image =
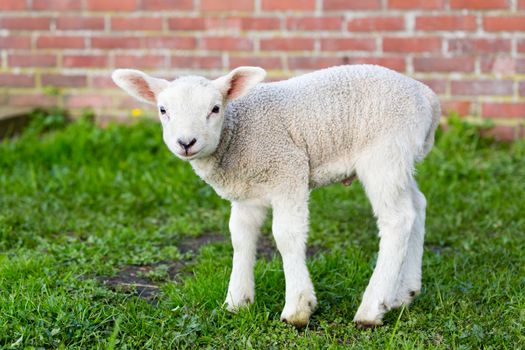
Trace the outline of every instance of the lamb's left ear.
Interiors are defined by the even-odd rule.
[[[156,104],[156,96],[170,84],[167,80],[152,77],[140,71],[131,69],[117,69],[112,73],[112,78],[115,83],[129,94],[139,100],[152,104]]]
[[[246,94],[254,86],[265,78],[267,72],[263,69],[258,67],[238,67],[226,75],[218,78],[213,81],[213,83],[221,92],[227,100],[238,98]]]

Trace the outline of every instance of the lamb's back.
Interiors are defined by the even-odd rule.
[[[235,109],[242,124],[246,124],[257,135],[267,135],[270,139],[286,137],[292,138],[294,144],[307,150],[312,166],[338,158],[341,154],[356,152],[379,138],[406,133],[423,137],[431,122],[431,116],[428,112],[429,105],[423,92],[426,87],[415,80],[383,67],[371,65],[347,65],[320,70],[280,82],[260,84],[247,95],[235,103]]]

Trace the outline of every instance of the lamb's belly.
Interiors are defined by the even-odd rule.
[[[328,185],[333,183],[340,182],[353,176],[355,171],[354,162],[350,157],[346,156],[321,164],[315,167],[311,170],[310,177],[310,188],[316,188]]]

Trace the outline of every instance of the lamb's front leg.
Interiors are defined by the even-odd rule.
[[[229,225],[231,233],[231,239],[234,252],[233,255],[233,264],[228,291],[225,303],[228,310],[234,312],[239,308],[253,303],[254,299],[254,272],[253,272],[256,256],[256,245],[261,226],[264,221],[266,214],[266,208],[259,206],[237,202],[233,202],[232,207]]]
[[[308,226],[308,194],[295,197],[281,197],[272,201],[273,209],[273,234],[279,251],[282,257],[286,283],[286,299],[285,306],[281,315],[281,319],[298,327],[303,327],[308,323],[309,319],[317,304],[314,290],[306,264],[306,245]]]

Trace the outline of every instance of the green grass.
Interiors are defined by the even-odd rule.
[[[376,260],[378,240],[371,208],[358,181],[350,187],[336,185],[313,192],[311,203],[311,230],[309,243],[320,250],[308,261],[320,305],[307,328],[301,331],[278,321],[284,301],[284,280],[280,259],[259,260],[256,267],[256,302],[252,307],[233,316],[221,308],[226,292],[232,252],[227,229],[229,205],[193,174],[189,164],[176,160],[162,144],[160,126],[152,121],[100,129],[84,120],[42,134],[34,127],[18,138],[0,142],[0,348],[42,348],[177,349],[201,347],[224,349],[339,348],[391,349],[434,348],[441,349],[502,348],[525,348],[525,142],[508,145],[477,138],[477,129],[455,122],[448,133],[438,135],[436,146],[425,162],[418,166],[418,181],[428,200],[426,248],[424,258],[423,292],[409,309],[389,312],[382,328],[358,331],[351,322]],[[104,285],[103,280],[117,278],[134,265],[143,265],[146,271],[138,276],[156,287],[154,297],[142,298],[129,286]],[[181,250],[181,243],[203,234],[221,235],[225,240],[207,244],[195,253]],[[173,280],[169,268],[180,261],[185,263]],[[269,236],[269,223],[265,225],[264,234]]]

